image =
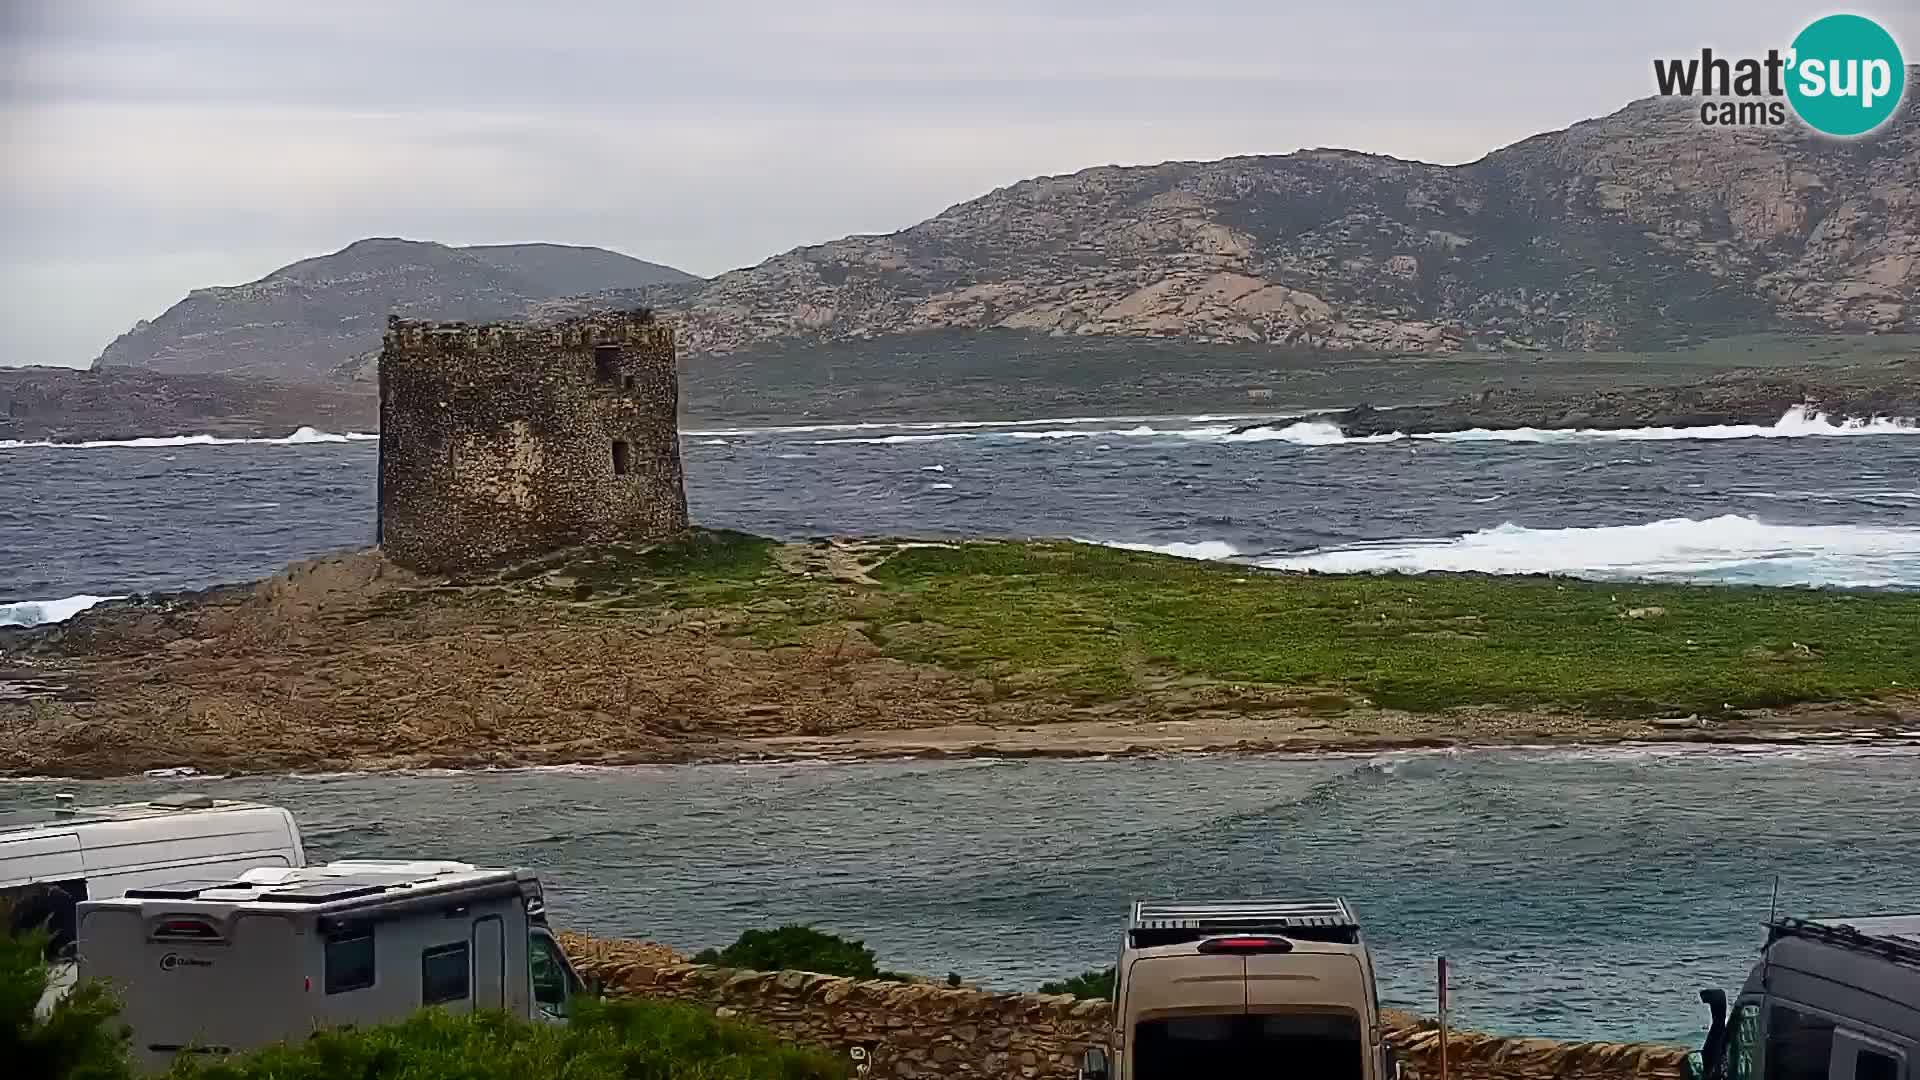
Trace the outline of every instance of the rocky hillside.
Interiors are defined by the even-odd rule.
[[[283,384],[257,379],[205,373],[168,374],[125,368],[82,370],[54,367],[0,368],[0,441],[80,441],[172,435],[209,434],[226,437],[279,437],[306,425],[330,432],[370,432],[378,429],[378,398],[366,388]]]
[[[257,372],[292,378],[370,378],[379,329],[388,311],[448,318],[556,317],[602,306],[654,306],[677,318],[684,354],[804,347],[923,331],[996,329],[1060,336],[1144,337],[1384,354],[1462,349],[1649,350],[1710,337],[1767,330],[1920,331],[1920,93],[1885,130],[1856,144],[1820,139],[1797,129],[1707,129],[1686,102],[1647,98],[1606,117],[1522,141],[1464,166],[1439,166],[1338,150],[1089,170],[1012,184],[891,235],[853,237],[792,251],[707,281],[591,248],[466,248],[373,239],[237,288],[203,290],[112,344],[98,363],[170,370]]]
[[[786,253],[693,290],[681,313],[683,343],[692,351],[722,352],[769,342],[858,339],[937,327],[1022,328],[1064,335],[1143,335],[1286,344],[1334,350],[1429,351],[1471,346],[1565,349],[1647,348],[1716,334],[1771,329],[1920,330],[1920,95],[1910,95],[1902,117],[1861,144],[1834,143],[1790,129],[1723,130],[1700,127],[1693,107],[1662,98],[1639,101],[1612,115],[1523,141],[1465,166],[1445,167],[1336,150],[1129,168],[1105,167],[1013,184],[892,235],[855,237]],[[550,305],[557,312],[595,301]]]
[[[535,303],[572,294],[698,280],[680,271],[597,248],[536,244],[453,248],[435,243],[382,238],[362,240],[332,254],[297,262],[247,285],[198,289],[152,321],[143,321],[109,345],[95,362],[95,368],[133,367],[168,373],[222,372],[293,381],[324,381],[347,360],[378,348],[388,313],[437,318],[485,320],[518,317]]]

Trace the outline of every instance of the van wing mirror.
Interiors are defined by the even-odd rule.
[[[1710,1027],[1698,1056],[1697,1067],[1692,1054],[1688,1056],[1686,1068],[1690,1076],[1702,1080],[1716,1080],[1721,1074],[1725,1056],[1728,1032],[1726,1023],[1727,1009],[1727,997],[1724,989],[1708,988],[1699,991],[1699,998],[1708,1007],[1710,1015]]]
[[[1110,1073],[1109,1059],[1106,1050],[1100,1047],[1090,1047],[1084,1052],[1079,1074],[1080,1080],[1108,1080]]]

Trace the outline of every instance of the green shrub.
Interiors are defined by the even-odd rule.
[[[48,936],[40,930],[17,935],[0,928],[0,1058],[7,1075],[38,1080],[127,1080],[132,1074],[128,1054],[129,1032],[117,1017],[118,1004],[103,984],[82,984],[54,1005],[44,1018],[35,1014],[52,978],[46,959]]]
[[[1109,999],[1113,997],[1116,968],[1110,967],[1100,970],[1088,971],[1064,980],[1045,983],[1038,988],[1041,993],[1052,994],[1069,994],[1082,999]]]
[[[167,1075],[172,1080],[521,1080],[532,1077],[593,1080],[843,1080],[849,1074],[843,1062],[824,1051],[791,1045],[757,1027],[718,1018],[698,1008],[677,1003],[644,1000],[592,1001],[579,1002],[569,1024],[527,1023],[496,1013],[453,1015],[430,1009],[398,1024],[361,1031],[322,1031],[305,1040],[223,1060],[181,1058]]]
[[[747,930],[736,942],[722,950],[706,949],[691,958],[696,963],[763,971],[795,970],[865,979],[901,977],[879,970],[874,952],[859,941],[847,939],[806,926],[791,924],[772,930]]]

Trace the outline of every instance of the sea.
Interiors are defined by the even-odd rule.
[[[285,803],[302,818],[318,856],[440,853],[533,866],[550,879],[559,920],[589,932],[652,936],[683,948],[724,943],[749,927],[802,921],[864,939],[888,966],[1015,989],[1112,963],[1127,902],[1143,896],[1345,895],[1358,906],[1381,956],[1387,998],[1431,1012],[1435,958],[1450,959],[1458,1021],[1489,1030],[1573,1038],[1695,1040],[1702,1027],[1697,988],[1734,985],[1754,958],[1767,912],[1920,911],[1920,748],[1830,746],[1749,750],[1636,747],[1314,757],[1194,757],[1159,760],[909,762],[13,783],[0,786],[0,809],[75,790],[88,800],[191,787]],[[1602,432],[1521,430],[1353,438],[1320,419],[1285,415],[1080,417],[701,428],[682,432],[690,505],[699,523],[772,535],[1048,536],[1289,569],[1372,572],[1476,571],[1877,590],[1920,590],[1920,425],[1909,419],[1839,421],[1792,409],[1773,424]],[[302,557],[371,544],[376,446],[372,436],[302,430],[277,439],[188,436],[64,445],[0,444],[0,623],[56,622],[103,598],[253,579]]]

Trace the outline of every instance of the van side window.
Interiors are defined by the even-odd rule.
[[[1891,1056],[1868,1049],[1861,1049],[1857,1056],[1854,1071],[1854,1080],[1899,1080],[1899,1060]]]
[[[350,931],[327,939],[324,948],[324,986],[326,994],[331,995],[372,987],[375,981],[375,950],[372,929]]]
[[[467,999],[470,994],[470,963],[468,943],[464,941],[423,950],[421,957],[421,969],[422,1005],[430,1005]]]
[[[1831,1059],[1834,1036],[1834,1022],[1816,1015],[1804,1013],[1785,1005],[1775,1004],[1770,1011],[1766,1048],[1767,1080],[1826,1080]]]
[[[1853,1058],[1853,1080],[1901,1080],[1901,1060],[1874,1049],[1861,1049],[1859,1057]]]

